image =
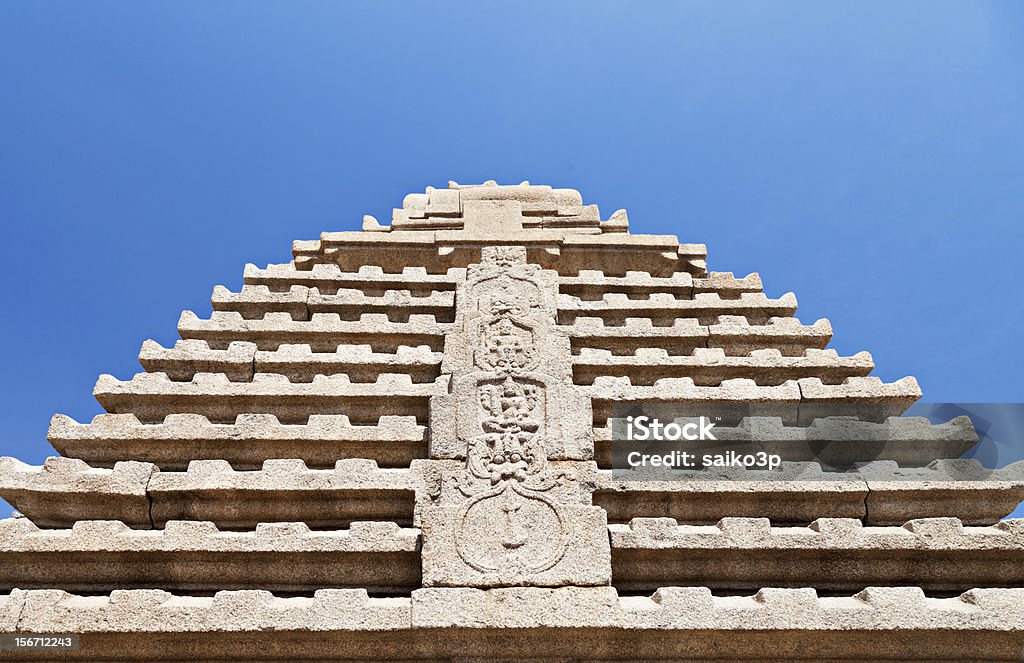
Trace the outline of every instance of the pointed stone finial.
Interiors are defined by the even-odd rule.
[[[386,232],[390,231],[390,226],[381,225],[373,215],[364,215],[362,221],[362,230],[365,232]]]
[[[609,220],[601,222],[601,227],[604,232],[628,232],[628,219],[626,209],[619,209],[611,215]]]

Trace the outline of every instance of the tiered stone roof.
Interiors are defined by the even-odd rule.
[[[87,424],[56,414],[48,438],[60,454],[39,467],[0,458],[0,495],[23,513],[0,524],[0,633],[79,633],[80,650],[32,654],[77,660],[352,659],[461,660],[515,659],[860,660],[1017,660],[1024,649],[1024,520],[1002,520],[1024,497],[1024,465],[989,471],[960,456],[978,440],[967,417],[937,425],[901,415],[921,394],[913,377],[887,383],[870,376],[874,363],[866,351],[846,358],[827,348],[829,321],[799,322],[793,293],[767,298],[758,275],[707,272],[703,244],[681,244],[672,236],[631,234],[622,209],[606,220],[573,189],[487,183],[409,194],[386,226],[367,216],[361,232],[329,232],[294,244],[291,264],[246,267],[240,293],[216,286],[209,320],[185,310],[173,348],[146,341],[138,358],[146,371],[125,382],[103,374],[93,392],[106,412]],[[754,471],[694,481],[626,480],[611,473],[613,406],[634,403],[698,406],[742,405],[747,416],[718,427],[721,440],[756,440],[782,451],[792,480],[778,482]],[[885,440],[875,461],[846,474],[822,465],[806,449]]]

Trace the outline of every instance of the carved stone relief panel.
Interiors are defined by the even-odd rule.
[[[452,374],[452,393],[434,398],[431,404],[431,459],[454,459],[436,463],[434,488],[419,496],[416,516],[423,533],[423,581],[426,586],[589,585],[610,583],[610,557],[605,511],[591,505],[590,475],[594,474],[592,425],[589,399],[572,386],[569,340],[555,329],[556,275],[527,264],[524,247],[485,247],[480,265],[472,265],[457,297],[458,310],[454,330],[446,341],[443,370]]]
[[[554,460],[589,460],[593,458],[593,432],[590,400],[572,384],[571,354],[569,338],[556,329],[557,278],[555,273],[526,263],[525,247],[484,247],[481,265],[472,265],[456,296],[457,314],[453,329],[446,340],[442,371],[453,376],[451,393],[434,399],[431,405],[430,458],[465,458],[470,438],[478,434],[479,419],[470,411],[479,401],[479,384],[493,384],[496,379],[518,382],[525,380],[543,385],[543,403],[548,414],[541,420],[548,457]]]

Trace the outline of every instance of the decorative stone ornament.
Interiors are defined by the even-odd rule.
[[[453,394],[435,396],[431,403],[432,422],[455,420],[453,426],[436,426],[431,438],[431,457],[465,459],[464,465],[442,469],[441,491],[420,505],[418,524],[423,532],[423,573],[425,586],[595,585],[610,582],[610,553],[607,538],[599,534],[606,521],[603,510],[590,505],[590,494],[579,482],[578,473],[596,472],[595,463],[549,463],[549,453],[562,458],[590,458],[593,449],[589,402],[572,386],[568,339],[555,331],[555,276],[527,263],[525,246],[492,246],[481,249],[481,263],[469,267],[467,279],[458,292],[456,321],[441,369],[452,372]],[[566,407],[576,407],[576,417],[565,417]]]

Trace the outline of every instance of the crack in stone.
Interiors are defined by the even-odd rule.
[[[155,526],[155,520],[153,514],[153,497],[150,491],[150,485],[153,478],[159,470],[155,465],[147,478],[145,489],[145,494],[147,501],[147,513],[149,520],[151,529],[157,529]]]
[[[256,355],[260,349],[254,343],[254,348],[253,353],[251,359],[251,371],[250,382],[254,381],[257,366],[256,363]]]
[[[22,627],[22,623],[27,605],[28,593],[26,590],[14,590],[20,592],[20,602],[17,616],[15,620],[15,632],[21,632]]]
[[[870,485],[868,482],[864,482],[865,491],[863,505],[863,522],[866,526],[870,524],[869,504],[869,498],[871,491]]]

